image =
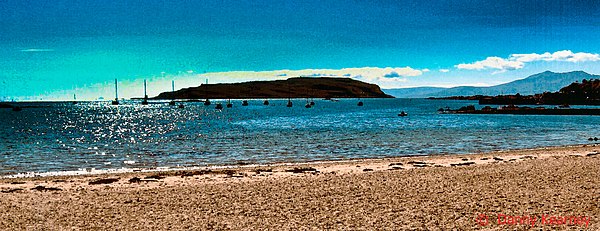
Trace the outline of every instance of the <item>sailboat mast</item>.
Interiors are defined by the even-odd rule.
[[[174,80],[172,80],[172,92],[174,92]]]
[[[118,100],[118,89],[117,80],[115,77],[115,99]]]
[[[147,86],[146,79],[144,79],[144,95],[146,99],[147,97]]]

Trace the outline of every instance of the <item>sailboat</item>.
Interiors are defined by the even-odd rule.
[[[204,90],[206,98],[206,101],[204,103],[205,106],[207,106],[211,105],[211,103],[208,97],[206,87]],[[208,85],[208,79],[206,79],[206,85]]]
[[[232,108],[233,104],[231,103],[231,99],[229,99],[227,104],[226,105],[227,108]]]
[[[142,101],[142,105],[148,105],[148,101],[147,88],[147,84],[145,78],[144,81],[144,100]]]
[[[118,96],[118,88],[117,79],[115,79],[115,100],[113,100],[111,104],[114,105],[119,105]]]
[[[76,98],[76,94],[73,94],[74,101],[71,103],[76,104],[78,103]]]
[[[174,80],[172,80],[172,97],[174,98]],[[175,106],[176,103],[174,99],[168,103],[170,104],[168,105],[172,106]]]

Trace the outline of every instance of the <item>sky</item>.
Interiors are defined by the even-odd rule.
[[[600,75],[600,1],[534,0],[509,1],[505,0],[347,0],[343,1],[323,0],[180,0],[132,0],[110,1],[84,0],[1,0],[0,5],[0,100],[71,100],[76,93],[78,99],[89,100],[114,98],[114,78],[119,80],[119,97],[143,97],[143,80],[148,79],[148,93],[150,97],[171,89],[171,80],[177,89],[199,85],[208,79],[209,83],[217,83],[281,79],[298,76],[342,76],[377,84],[383,88],[401,88],[423,86],[451,87],[456,86],[489,86],[508,82],[548,70],[558,72],[581,70]]]

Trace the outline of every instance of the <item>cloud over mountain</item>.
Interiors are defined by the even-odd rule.
[[[456,69],[475,70],[493,69],[498,70],[497,72],[504,72],[504,71],[520,69],[524,67],[526,63],[542,61],[549,62],[557,61],[558,62],[573,62],[571,63],[600,61],[600,54],[580,52],[575,53],[570,50],[563,50],[561,51],[557,51],[553,53],[547,52],[540,54],[535,53],[523,54],[512,54],[507,58],[495,57],[497,56],[488,57],[484,60],[478,61],[471,63],[464,63],[455,65]]]

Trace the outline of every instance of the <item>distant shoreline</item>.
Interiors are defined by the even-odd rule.
[[[38,172],[28,172],[13,174],[0,175],[0,179],[18,179],[56,177],[100,176],[105,175],[139,173],[164,173],[182,171],[190,171],[212,169],[212,170],[227,169],[248,169],[264,167],[278,167],[321,164],[345,164],[357,162],[386,160],[397,159],[425,158],[454,157],[474,155],[490,155],[514,152],[522,152],[559,149],[577,148],[586,147],[591,144],[579,144],[575,145],[571,145],[549,146],[532,148],[512,149],[462,154],[456,153],[452,154],[418,154],[401,156],[389,157],[357,158],[352,158],[336,160],[324,160],[289,162],[279,162],[255,164],[251,163],[233,164],[226,164],[222,165],[216,164],[212,164],[204,166],[174,167],[139,168],[97,169],[88,168],[77,170]],[[591,145],[595,145],[593,142]]]

